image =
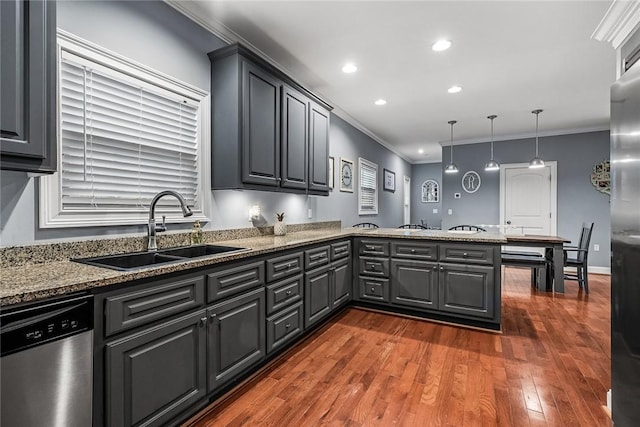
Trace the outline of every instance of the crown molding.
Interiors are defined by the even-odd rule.
[[[640,0],[624,1],[614,0],[593,33],[591,37],[596,40],[610,43],[614,49],[618,49],[629,37],[635,30],[640,28]]]
[[[564,135],[586,133],[602,131],[608,131],[611,129],[607,126],[600,126],[596,127],[589,127],[570,129],[564,129],[542,132],[538,132],[538,137],[544,137]],[[494,142],[501,141],[518,140],[520,139],[535,138],[535,133],[526,133],[514,134],[498,136],[494,137]],[[454,146],[481,143],[487,143],[491,140],[487,138],[473,138],[471,139],[454,141]],[[450,144],[450,140],[437,142],[441,147],[448,147]]]

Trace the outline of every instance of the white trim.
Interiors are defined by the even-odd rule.
[[[196,209],[192,209],[194,214],[186,219],[173,211],[165,211],[164,214],[170,215],[167,222],[174,223],[191,222],[195,220],[208,221],[208,204],[205,198],[210,192],[210,182],[205,177],[210,169],[210,139],[211,135],[210,98],[208,92],[186,83],[179,81],[168,75],[159,72],[76,36],[58,28],[57,60],[59,64],[63,49],[112,69],[116,69],[143,81],[189,98],[199,103],[200,111],[199,145],[200,169],[198,180],[199,193],[198,198],[200,206]],[[99,226],[145,224],[148,220],[148,212],[122,210],[110,212],[96,213],[90,210],[62,211],[60,173],[39,177],[39,228],[57,228]],[[60,106],[57,105],[57,123],[59,123]],[[58,144],[60,140],[60,126],[58,126],[57,134]],[[157,217],[163,214],[163,210],[158,208]],[[56,81],[59,88],[59,71]],[[61,160],[58,155],[58,171]],[[57,96],[57,103],[61,102]]]
[[[640,1],[624,1],[614,0],[591,36],[595,40],[612,43],[611,44],[614,49],[618,49],[636,29],[640,28]]]
[[[545,166],[550,166],[551,182],[551,207],[550,205],[551,213],[551,235],[557,235],[557,161],[545,161]],[[528,163],[516,163],[512,164],[500,164],[500,199],[499,203],[500,215],[500,225],[505,225],[505,220],[504,214],[505,204],[506,180],[506,175],[505,170],[512,168],[524,168],[528,167]]]
[[[407,176],[404,176],[403,181],[404,185],[403,190],[403,223],[406,224],[411,223],[411,177]],[[407,202],[406,198],[407,194],[409,199]]]

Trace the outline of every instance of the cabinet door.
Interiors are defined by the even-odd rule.
[[[330,114],[328,111],[311,102],[310,115],[309,162],[309,190],[327,192],[329,191],[328,182],[329,131]]]
[[[127,426],[156,426],[165,425],[167,421],[205,396],[206,392],[206,319],[204,309],[194,313],[156,326],[106,345],[106,364],[105,368],[106,384],[106,409],[107,425],[116,427]]]
[[[494,318],[494,294],[495,290],[494,271],[493,266],[481,266],[457,264],[440,264],[439,309],[443,311],[485,318]]]
[[[262,360],[265,355],[266,342],[265,335],[265,292],[262,288],[214,305],[206,311],[209,321],[207,347],[208,345],[208,390],[211,391],[234,379],[239,374]]]
[[[305,275],[305,329],[319,321],[331,312],[332,305],[331,288],[331,266],[328,265],[312,271]]]
[[[308,127],[308,120],[309,100],[305,97],[287,86],[284,85],[282,99],[282,126],[281,165],[281,186],[287,188],[292,188],[307,189],[307,151],[309,134]]]
[[[280,81],[258,67],[247,61],[242,61],[242,68],[242,166],[242,182],[272,186],[278,186],[280,179]]]
[[[332,300],[332,310],[350,301],[352,297],[352,268],[351,257],[338,261],[332,265],[333,274],[332,287],[333,285]]]
[[[1,33],[0,90],[1,95],[0,118],[0,147],[2,154],[2,169],[30,171],[54,172],[57,166],[56,112],[56,7],[55,2],[42,1],[4,0],[0,2]]]
[[[395,259],[391,261],[391,300],[393,304],[396,304],[421,308],[437,308],[438,300],[438,266],[436,262],[421,261],[399,260]]]

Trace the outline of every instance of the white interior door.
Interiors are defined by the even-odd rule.
[[[404,176],[404,185],[403,192],[404,190],[403,204],[403,224],[408,224],[411,222],[410,217],[410,212],[411,188],[410,190],[411,185],[411,181],[410,177]]]
[[[537,169],[530,169],[527,164],[504,165],[501,169],[501,224],[505,226],[504,234],[523,234],[556,235],[557,221],[556,208],[557,204],[556,195],[556,162],[545,162],[545,167]]]

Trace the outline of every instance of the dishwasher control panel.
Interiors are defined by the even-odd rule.
[[[53,302],[38,304],[2,313],[0,317],[0,341],[1,355],[4,356],[30,347],[70,336],[82,332],[93,329],[93,299],[90,295]]]

